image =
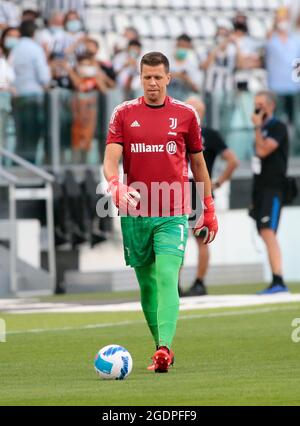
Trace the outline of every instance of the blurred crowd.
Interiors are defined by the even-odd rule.
[[[52,1],[52,8],[48,6],[41,11],[27,9],[21,11],[11,2],[0,0],[0,140],[5,140],[8,116],[13,115],[16,132],[17,153],[32,162],[36,160],[36,146],[43,132],[49,132],[45,120],[49,111],[45,110],[45,97],[53,88],[60,88],[65,95],[65,107],[61,112],[69,116],[69,127],[60,129],[63,143],[72,147],[72,162],[84,163],[91,147],[99,116],[98,94],[105,94],[115,87],[122,91],[124,100],[140,95],[139,70],[139,61],[144,52],[142,39],[135,28],[126,28],[103,61],[100,35],[86,32],[83,1],[69,0],[68,5],[73,5],[74,9],[58,8],[59,2]],[[300,16],[296,19],[285,6],[275,12],[273,27],[265,40],[257,40],[249,35],[247,17],[239,12],[231,22],[221,19],[217,20],[217,30],[212,47],[199,56],[190,36],[184,33],[178,37],[169,56],[171,67],[172,79],[169,89],[169,95],[184,101],[193,94],[208,95],[212,93],[226,94],[235,90],[254,92],[270,88],[278,97],[278,104],[291,123],[296,113],[295,95],[300,94],[300,68],[297,60],[300,56]],[[28,129],[28,123],[36,124]],[[45,149],[45,158],[50,153]]]

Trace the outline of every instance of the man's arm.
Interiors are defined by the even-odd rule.
[[[121,213],[127,213],[129,208],[135,209],[140,199],[140,194],[133,188],[124,184],[119,181],[119,163],[122,156],[123,150],[122,144],[114,143],[109,143],[106,147],[104,162],[104,175],[108,182],[108,192],[111,193],[114,203]]]
[[[274,151],[278,148],[279,144],[278,143],[275,139],[269,138],[264,138],[263,136],[260,128],[256,128],[255,133],[255,151],[258,157],[263,158],[264,158],[268,156]]]
[[[199,182],[204,184],[204,197],[211,196],[211,181],[208,172],[205,160],[202,152],[201,152],[193,154],[189,154],[190,161],[192,173],[193,173],[194,180],[196,183]]]
[[[221,156],[223,160],[227,163],[225,168],[223,172],[218,178],[212,185],[214,189],[219,187],[226,181],[230,179],[234,171],[238,166],[239,162],[236,156],[232,150],[228,148],[223,151],[222,150]]]
[[[255,114],[255,112],[252,116],[252,121],[255,127],[255,151],[257,156],[261,158],[264,158],[268,156],[279,147],[279,142],[273,138],[272,137],[264,138],[262,133],[261,128],[263,124],[263,111],[259,114]]]
[[[104,161],[104,175],[108,182],[113,176],[119,176],[119,163],[121,159],[123,151],[123,146],[120,144],[115,143],[111,143],[106,146]]]
[[[211,183],[207,168],[204,157],[202,152],[198,152],[200,153],[190,154],[191,169],[196,183],[200,183],[203,182],[204,186],[204,197],[203,201],[204,207],[203,211],[195,226],[194,231],[194,235],[202,237],[205,244],[212,242],[214,239],[218,230],[218,222],[215,213],[214,202],[211,193]],[[203,194],[199,194],[201,198]]]

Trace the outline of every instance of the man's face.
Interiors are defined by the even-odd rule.
[[[255,101],[255,110],[260,110],[262,114],[267,114],[267,117],[269,117],[273,115],[273,112],[275,108],[275,104],[274,106],[265,96],[256,96]]]
[[[170,73],[167,73],[163,64],[155,66],[143,65],[141,75],[141,81],[144,92],[144,96],[146,103],[155,105],[159,105],[163,104],[166,95],[167,87],[170,81]]]

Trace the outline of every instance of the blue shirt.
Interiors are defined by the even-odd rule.
[[[17,45],[12,52],[12,63],[15,73],[15,86],[18,96],[35,95],[44,93],[44,87],[50,83],[51,76],[50,75],[50,70],[48,66],[45,53],[41,46],[32,39],[26,37],[22,37]]]
[[[268,83],[269,89],[280,95],[295,94],[300,92],[300,83],[292,80],[293,68],[293,64],[295,59],[300,57],[300,36],[296,34],[290,33],[287,41],[283,42],[276,33],[266,44],[266,66],[268,74]]]

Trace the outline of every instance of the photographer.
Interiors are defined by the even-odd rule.
[[[254,177],[253,182],[252,205],[250,209],[250,215],[256,222],[257,229],[265,244],[267,249],[269,261],[273,276],[272,282],[269,287],[259,292],[258,294],[272,294],[280,292],[289,292],[282,278],[282,264],[280,247],[276,236],[276,232],[278,227],[283,195],[283,189],[286,176],[288,156],[288,134],[286,125],[273,116],[276,106],[276,99],[272,92],[262,91],[257,94],[255,98],[255,109],[252,119],[255,129],[255,155],[253,158],[252,165]]]

